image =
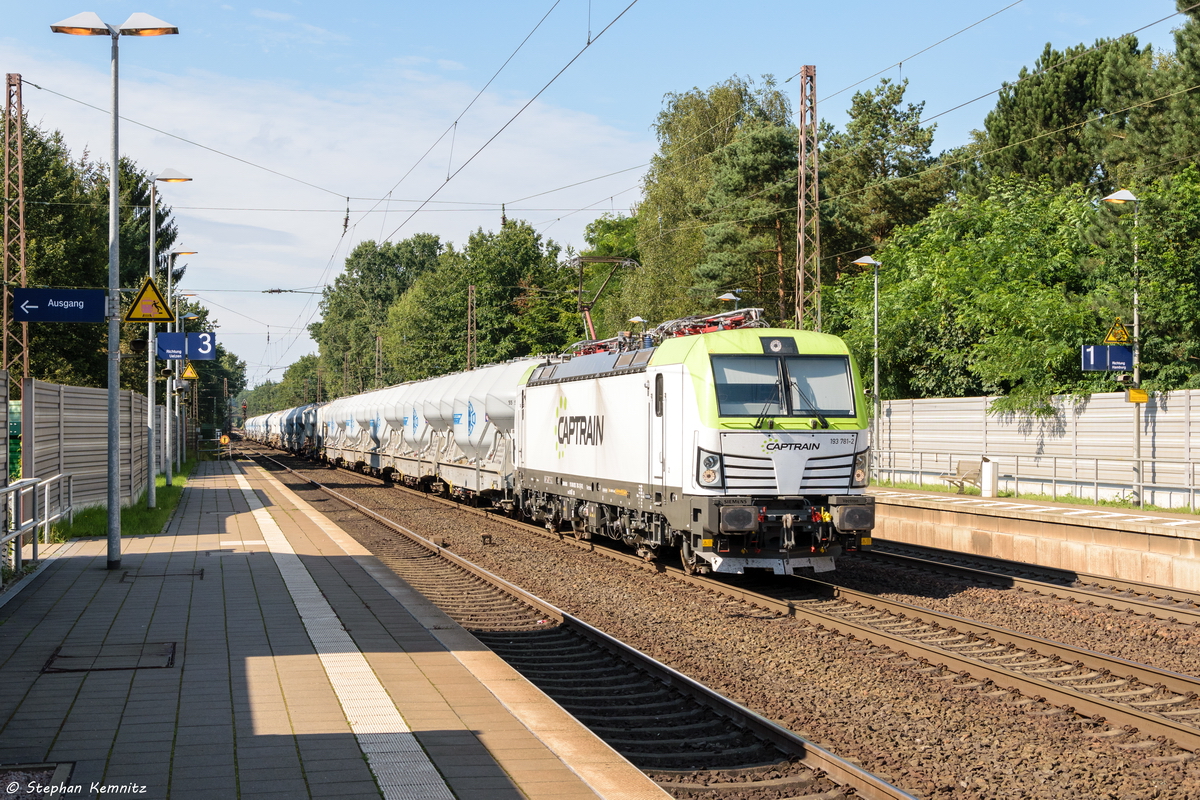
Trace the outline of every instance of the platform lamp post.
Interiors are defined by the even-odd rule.
[[[1104,202],[1119,205],[1134,203],[1133,268],[1134,275],[1132,351],[1133,363],[1133,388],[1140,389],[1140,309],[1139,300],[1140,280],[1138,234],[1140,202],[1138,198],[1125,188],[1103,198]],[[1144,506],[1141,454],[1141,403],[1134,401],[1134,456],[1138,506]]]
[[[119,365],[120,351],[119,210],[118,86],[119,36],[155,36],[179,33],[178,28],[142,12],[133,13],[119,28],[103,22],[95,12],[84,12],[50,26],[52,31],[65,34],[87,36],[109,36],[111,40],[111,140],[109,193],[109,241],[108,348],[107,379],[108,383],[107,526],[107,566],[109,570],[119,569],[121,562],[120,533],[120,516]]]
[[[171,374],[167,379],[165,401],[167,422],[164,439],[164,447],[167,455],[166,464],[166,482],[169,487],[173,482],[173,474],[177,459],[176,426],[176,409],[177,403],[173,393],[174,383],[178,378],[177,370],[172,370]],[[172,251],[169,255],[166,300],[171,303],[174,266],[176,258],[181,255],[190,255],[195,254],[199,251]],[[168,323],[168,331],[172,331],[179,327],[177,323]]]
[[[639,315],[628,319],[628,322],[638,324],[640,327],[640,336],[638,346],[639,349],[644,347],[646,320]]]
[[[157,351],[155,333],[155,325],[152,321],[147,327],[147,403],[148,407],[147,422],[148,437],[147,454],[148,467],[147,508],[152,509],[156,507],[156,475],[157,471],[156,424],[156,406],[155,399]],[[149,224],[149,279],[155,281],[157,269],[156,228],[156,182],[187,182],[193,179],[172,169],[166,169],[151,181]],[[168,452],[168,442],[164,440],[164,452]],[[169,422],[165,425],[164,437],[169,429]],[[170,468],[166,472],[170,484]],[[169,289],[167,295],[169,304]]]
[[[179,414],[180,429],[179,440],[180,446],[179,451],[180,455],[179,468],[182,469],[182,463],[186,458],[187,445],[186,444],[186,436],[182,427],[183,413]],[[179,326],[180,330],[184,335],[186,342],[186,321],[192,319],[198,319],[199,315],[193,312],[181,316],[177,316]],[[199,381],[197,380],[195,385],[193,398],[198,397],[199,389]],[[177,362],[176,375],[180,374],[183,369],[182,362]],[[182,294],[180,300],[183,297],[194,297],[194,294]],[[193,409],[198,408],[193,402]]]
[[[871,427],[873,450],[878,449],[877,434],[877,429],[881,406],[881,400],[879,388],[879,346],[878,342],[879,330],[879,268],[882,264],[870,256],[865,256],[851,263],[860,266],[869,266],[873,268],[873,393],[873,414]]]

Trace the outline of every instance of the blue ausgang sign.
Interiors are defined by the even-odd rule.
[[[13,320],[19,322],[105,322],[106,297],[105,290],[13,288]]]
[[[1082,366],[1083,371],[1108,371],[1127,372],[1133,370],[1133,356],[1131,348],[1118,345],[1084,345],[1081,352]]]

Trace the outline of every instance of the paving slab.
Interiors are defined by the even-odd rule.
[[[0,764],[73,762],[70,796],[95,797],[90,784],[145,786],[137,795],[181,799],[195,797],[449,799],[664,798],[665,793],[396,577],[348,535],[251,462],[202,462],[191,478],[171,521],[159,535],[123,538],[120,569],[108,570],[105,540],[79,540],[43,550],[39,570],[0,599]],[[81,662],[79,672],[45,672],[60,662]]]

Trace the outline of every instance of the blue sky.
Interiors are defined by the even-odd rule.
[[[52,33],[48,25],[88,9],[115,25],[138,10],[178,25],[180,36],[121,40],[122,153],[153,173],[169,167],[193,176],[194,183],[167,185],[161,193],[181,224],[180,248],[195,249],[183,287],[198,294],[220,322],[219,341],[248,362],[251,383],[280,376],[286,366],[315,347],[303,329],[315,317],[316,294],[261,294],[264,289],[318,287],[334,279],[348,251],[365,239],[401,238],[426,230],[461,245],[473,229],[498,227],[500,203],[561,244],[580,247],[584,225],[604,211],[626,211],[637,202],[641,168],[656,148],[651,128],[666,93],[710,86],[735,74],[787,79],[805,64],[817,65],[818,114],[840,128],[854,91],[872,87],[882,77],[909,79],[908,99],[933,116],[997,88],[1035,60],[1047,42],[1062,48],[1136,30],[1175,11],[1172,0],[1018,0],[958,2],[766,2],[738,3],[640,1],[572,0],[509,3],[317,2],[264,0],[250,3],[167,0],[133,4],[6,1],[0,37],[0,70],[21,73],[27,82],[23,98],[31,121],[62,132],[74,153],[104,157],[108,145],[108,41]],[[995,102],[991,96],[938,118],[937,149],[963,144]],[[1140,32],[1139,40],[1169,50],[1177,17]],[[461,113],[544,16],[541,26],[469,110]],[[482,146],[577,55],[575,62],[490,144]],[[401,178],[458,118],[457,126],[402,183]],[[405,223],[409,210],[441,187],[434,203]],[[935,43],[995,13],[991,18],[943,43]],[[350,226],[342,232],[349,195]]]

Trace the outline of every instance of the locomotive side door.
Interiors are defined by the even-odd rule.
[[[661,505],[664,498],[666,457],[665,442],[666,422],[668,418],[668,396],[664,374],[660,371],[651,376],[650,391],[648,445],[648,475],[650,479],[650,488],[655,506]]]

